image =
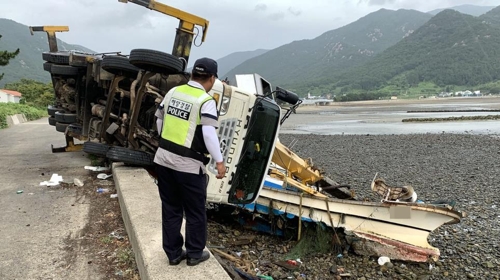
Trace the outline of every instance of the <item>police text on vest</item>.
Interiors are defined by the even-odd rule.
[[[169,105],[167,109],[167,114],[178,117],[185,120],[188,120],[191,112],[192,104],[184,101],[173,98],[169,101]]]

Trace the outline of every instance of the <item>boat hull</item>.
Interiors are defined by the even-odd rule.
[[[387,256],[394,259],[423,262],[431,258],[436,259],[440,256],[439,249],[430,245],[427,240],[430,233],[442,225],[459,222],[462,217],[461,213],[445,207],[425,204],[390,202],[369,202],[328,198],[320,198],[296,192],[283,190],[272,184],[267,183],[254,204],[242,205],[246,210],[268,215],[271,210],[276,214],[285,215],[289,218],[300,217],[303,221],[316,222],[322,222],[333,228],[343,228],[348,235],[355,238],[348,238],[355,252],[364,255],[370,255]]]

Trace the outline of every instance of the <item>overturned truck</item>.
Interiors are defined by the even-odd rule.
[[[327,177],[308,160],[303,159],[279,142],[278,138],[280,126],[301,102],[294,93],[278,87],[274,89],[268,81],[256,74],[237,75],[237,84],[233,86],[218,80],[210,93],[216,101],[219,114],[219,124],[218,133],[227,170],[225,179],[217,180],[214,160],[207,165],[208,176],[207,199],[210,203],[230,205],[240,212],[250,213],[255,216],[278,216],[284,221],[290,220],[298,221],[299,235],[302,223],[321,223],[332,228],[343,228],[350,246],[359,254],[385,256],[395,259],[423,262],[439,258],[439,249],[430,245],[427,240],[429,233],[443,225],[461,222],[462,214],[446,204],[438,205],[416,203],[413,190],[405,187],[390,187],[380,178],[374,178],[371,188],[381,196],[380,202],[360,201],[344,186]],[[52,147],[53,152],[83,151],[115,161],[151,169],[159,140],[154,114],[167,92],[173,87],[187,83],[190,74],[186,72],[189,51],[175,54],[176,45],[173,54],[147,49],[133,49],[128,56],[120,53],[93,54],[70,51],[58,51],[54,32],[67,31],[67,27],[44,27],[30,27],[32,32],[41,31],[48,33],[50,51],[42,53],[45,70],[51,73],[55,97],[54,104],[48,107],[49,123],[65,135],[66,143],[65,147]],[[75,139],[82,140],[84,144],[75,144]],[[269,219],[261,219],[265,222],[275,223]]]

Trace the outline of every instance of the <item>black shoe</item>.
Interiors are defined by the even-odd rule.
[[[184,250],[182,250],[182,252],[180,256],[172,260],[169,260],[169,264],[173,266],[178,265],[179,265],[182,260],[186,259],[187,255],[186,256],[186,251]]]
[[[199,258],[187,258],[187,265],[190,266],[194,266],[209,259],[210,255],[210,253],[206,251],[203,251],[201,257]]]

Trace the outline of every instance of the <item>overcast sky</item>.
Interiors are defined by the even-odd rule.
[[[476,5],[491,6],[499,5],[499,0],[270,0],[160,0],[160,2],[208,19],[210,24],[205,43],[200,47],[192,47],[190,65],[197,58],[206,56],[218,59],[233,52],[260,49],[271,49],[297,40],[314,38],[329,30],[335,29],[354,21],[367,14],[381,8],[394,9],[414,9],[425,12],[435,9],[471,3]],[[178,20],[132,3],[125,4],[114,0],[20,0],[13,1],[1,0],[0,9],[0,18],[8,18],[26,25],[68,25],[71,31],[67,33],[59,33],[57,37],[69,43],[78,44],[99,52],[121,51],[127,55],[133,48],[148,48],[171,52],[175,31],[178,25]],[[200,41],[201,35],[196,42]]]

